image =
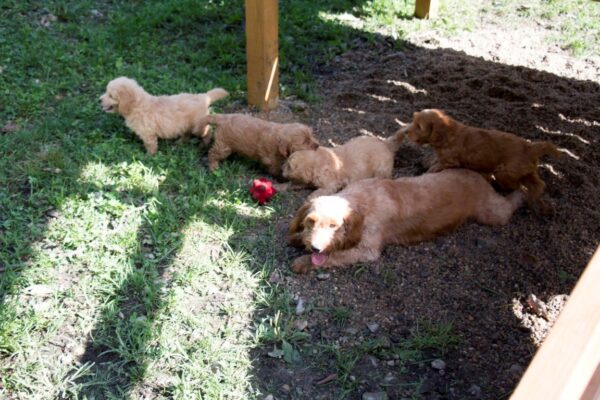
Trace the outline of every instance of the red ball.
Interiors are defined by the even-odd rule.
[[[250,193],[253,199],[257,200],[260,205],[263,205],[271,199],[277,192],[277,191],[273,186],[272,182],[265,178],[260,178],[258,179],[254,179],[252,185],[250,189]]]

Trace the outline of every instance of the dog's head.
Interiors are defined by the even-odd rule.
[[[144,93],[143,90],[135,80],[125,77],[119,77],[109,82],[106,88],[106,92],[100,97],[101,105],[104,111],[110,113],[117,112],[125,117],[130,113],[139,97]]]
[[[413,121],[406,129],[406,134],[411,141],[420,144],[430,144],[433,146],[442,146],[446,139],[452,132],[452,120],[443,111],[436,109],[428,109],[413,113]]]
[[[308,251],[312,252],[311,259],[313,265],[318,266],[325,264],[329,255],[334,252],[351,248],[357,245],[361,241],[364,220],[364,216],[359,208],[353,206],[345,199],[339,196],[322,196],[305,203],[298,211],[290,224],[288,240],[292,244],[304,246]]]
[[[282,174],[284,178],[297,182],[310,183],[314,181],[314,174],[322,172],[322,170],[314,167],[319,166],[319,163],[322,159],[323,154],[322,154],[321,148],[316,150],[301,150],[293,152],[282,166]]]
[[[300,150],[315,150],[319,147],[319,143],[314,136],[311,128],[302,124],[290,124],[279,141],[278,151],[285,159],[293,153]]]

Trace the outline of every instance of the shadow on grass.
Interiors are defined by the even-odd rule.
[[[303,3],[282,2],[281,13],[297,16],[282,20],[282,82],[293,92],[311,98],[314,93],[306,78],[314,69],[334,76],[320,87],[321,94],[341,80],[348,82],[345,93],[335,93],[334,110],[339,119],[318,132],[322,140],[346,132],[358,134],[358,126],[379,132],[391,132],[397,127],[396,118],[407,122],[415,109],[443,107],[459,120],[485,127],[502,127],[532,139],[551,139],[580,158],[566,157],[556,163],[563,177],[544,172],[550,195],[557,204],[560,216],[550,221],[539,220],[524,211],[517,216],[525,222],[514,227],[487,229],[469,225],[460,235],[480,250],[465,254],[451,236],[436,242],[435,259],[432,263],[428,247],[386,250],[382,264],[393,271],[389,277],[379,274],[375,265],[368,265],[363,275],[349,268],[335,273],[335,284],[344,296],[331,296],[331,284],[310,275],[282,281],[286,289],[299,290],[324,310],[345,307],[358,315],[345,317],[350,325],[364,322],[365,314],[374,319],[382,310],[393,316],[376,334],[358,325],[359,333],[382,344],[356,350],[335,344],[348,335],[322,316],[332,314],[316,308],[311,317],[323,324],[310,326],[300,341],[291,343],[302,361],[272,358],[266,352],[283,347],[283,338],[295,335],[293,305],[285,294],[253,315],[249,324],[256,326],[280,312],[286,334],[265,337],[248,372],[260,392],[282,398],[360,398],[363,391],[386,390],[391,398],[418,394],[418,382],[432,382],[429,394],[457,399],[468,395],[469,386],[476,383],[484,387],[486,396],[504,395],[516,381],[505,373],[513,363],[528,363],[532,349],[528,332],[522,332],[508,307],[516,291],[552,294],[567,292],[575,281],[561,279],[561,271],[577,277],[600,236],[598,215],[590,205],[591,186],[598,183],[598,155],[591,144],[598,143],[592,124],[600,118],[593,105],[599,103],[599,86],[525,68],[498,64],[446,49],[430,50],[322,20],[318,13],[351,11],[365,1],[320,2],[304,8]],[[175,395],[185,389],[184,375],[141,388],[157,360],[165,356],[156,342],[161,335],[161,316],[168,311],[175,259],[183,247],[183,231],[198,220],[217,228],[234,217],[244,226],[254,225],[253,218],[199,200],[191,207],[182,191],[193,178],[199,162],[163,143],[158,151],[180,159],[172,166],[168,158],[139,158],[145,168],[191,168],[184,173],[168,175],[154,193],[114,194],[119,202],[146,205],[150,197],[158,200],[137,229],[137,244],[121,266],[115,286],[102,300],[99,315],[79,361],[87,368],[77,380],[78,396],[131,398]],[[5,154],[26,167],[2,194],[13,199],[2,204],[3,234],[16,225],[32,225],[4,239],[3,272],[0,284],[0,331],[13,332],[1,321],[10,320],[3,297],[18,294],[22,273],[31,254],[31,244],[44,236],[47,215],[69,198],[113,189],[80,185],[81,168],[102,156],[101,141],[109,138],[104,133],[90,140],[74,139],[64,132],[65,123],[37,127],[31,139],[22,135],[6,141]],[[243,93],[243,37],[240,0],[224,14],[217,10],[227,4],[217,1],[207,15],[198,12],[186,21],[185,6],[195,6],[194,1],[172,8],[154,2],[147,5],[143,15],[158,15],[149,21],[121,14],[112,17],[122,41],[116,44],[108,65],[121,62],[126,73],[142,72],[125,39],[142,23],[144,34],[164,37],[155,44],[160,57],[169,57],[169,48],[189,47],[186,57],[172,61],[183,65],[174,72],[160,66],[160,60],[144,59],[156,67],[142,76],[160,81],[154,90],[187,88],[187,79],[197,82],[214,75],[207,70],[194,77],[195,52],[209,52],[229,69],[217,71],[215,81],[232,79]],[[442,378],[419,365],[403,369],[386,358],[400,351],[422,311],[415,303],[435,302],[439,315],[427,315],[436,322],[456,319],[461,313],[487,316],[479,327],[462,319],[455,324],[463,341],[451,356],[457,361],[471,346],[477,354]],[[300,200],[291,196],[281,203],[286,215],[271,219],[268,234],[262,229],[248,243],[234,235],[218,243],[215,254],[198,262],[208,270],[217,260],[223,245],[249,253],[254,259],[246,263],[251,273],[278,271],[287,277],[291,251],[281,243],[288,214]],[[78,109],[74,99],[60,106],[58,115],[72,121],[79,135],[89,130],[126,132],[121,122],[104,115],[86,110],[83,117],[69,117],[69,109]],[[66,153],[54,160],[32,163],[34,156],[22,147],[56,135]],[[125,139],[112,142],[107,162],[112,165],[130,161],[129,156],[140,157],[141,144],[128,133]],[[214,177],[209,188],[226,192],[243,188],[242,177]],[[493,243],[520,244],[524,249],[504,255]],[[224,34],[201,38],[199,25],[213,26]],[[327,385],[315,385],[316,380],[334,371],[339,377]],[[497,269],[516,265],[522,270],[515,277],[502,274]],[[340,49],[350,51],[355,60],[332,61]],[[402,377],[399,384],[381,385],[388,372]],[[103,86],[97,82],[82,95],[97,96]],[[59,179],[49,170],[63,167],[68,176]],[[428,288],[430,274],[439,274],[438,286]],[[458,259],[475,268],[457,271]],[[402,165],[405,172],[418,173],[418,167]],[[103,72],[108,81],[115,69],[107,66]],[[206,392],[202,382],[194,382],[201,396]],[[113,154],[121,145],[129,149],[121,156]],[[576,233],[564,232],[563,226],[577,226]],[[218,46],[225,44],[236,53],[228,54]],[[569,197],[579,190],[585,192],[577,200]],[[421,292],[429,290],[435,299],[424,298]],[[13,348],[0,346],[0,351],[9,355]],[[269,247],[274,253],[258,262]],[[400,154],[400,163],[415,162]],[[532,242],[520,243],[524,237],[534,235]],[[175,77],[173,81],[162,79],[162,73]],[[75,153],[82,142],[87,152]],[[491,339],[484,338],[485,331],[495,333]],[[322,57],[332,60],[328,66],[321,63]],[[369,356],[375,357],[378,367],[374,368]],[[350,117],[348,109],[361,111]],[[496,281],[498,288],[485,286]],[[47,193],[37,197],[38,188]],[[75,18],[66,11],[64,18]],[[509,347],[518,349],[512,356]]]

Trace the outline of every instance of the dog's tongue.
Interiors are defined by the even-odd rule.
[[[328,257],[325,253],[315,252],[311,254],[311,260],[314,266],[320,266],[324,264]]]

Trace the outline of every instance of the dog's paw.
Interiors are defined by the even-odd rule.
[[[291,266],[292,271],[298,274],[303,274],[308,272],[314,268],[311,261],[311,257],[307,255],[305,255],[295,259]]]

